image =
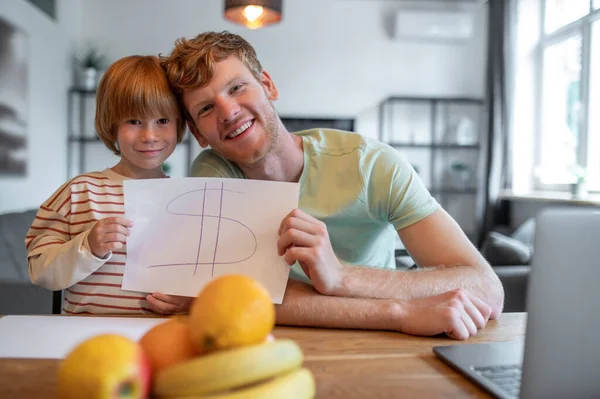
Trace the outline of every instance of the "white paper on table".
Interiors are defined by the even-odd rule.
[[[124,180],[125,217],[135,222],[127,239],[127,258],[123,280],[122,289],[143,292],[159,292],[172,295],[195,296],[212,278],[227,274],[243,274],[253,277],[267,289],[274,303],[281,303],[284,295],[290,268],[277,253],[278,229],[283,218],[293,209],[298,207],[299,184],[293,183],[238,179],[204,178],[171,178],[163,179]]]
[[[5,316],[0,319],[0,358],[63,358],[78,344],[91,337],[105,333],[120,334],[137,342],[144,333],[155,325],[168,320],[164,318],[143,318],[107,317],[56,316],[45,315],[47,316]]]

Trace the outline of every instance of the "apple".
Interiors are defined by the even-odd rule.
[[[148,397],[151,385],[151,368],[149,360],[138,343],[126,337],[114,334],[103,334],[88,339],[76,346],[61,362],[58,373],[58,397],[62,399],[86,398],[93,399],[139,399]]]

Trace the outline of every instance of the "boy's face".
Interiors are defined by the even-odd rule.
[[[183,91],[183,104],[196,124],[189,124],[190,129],[202,147],[210,146],[221,155],[239,165],[251,165],[263,158],[274,146],[278,137],[278,117],[271,101],[276,100],[278,96],[277,90],[268,73],[262,72],[260,83],[237,57],[233,56],[215,64],[215,74],[206,87]]]
[[[135,178],[162,177],[162,164],[174,151],[177,141],[177,120],[166,117],[153,119],[140,119],[132,118],[121,121],[118,126],[117,137],[118,147],[121,153],[121,160],[118,165],[118,172],[128,177]]]

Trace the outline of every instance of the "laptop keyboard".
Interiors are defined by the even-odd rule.
[[[505,392],[511,397],[518,398],[521,384],[521,380],[522,370],[521,365],[515,365],[503,365],[483,367],[476,367],[473,369],[475,373],[484,378]]]

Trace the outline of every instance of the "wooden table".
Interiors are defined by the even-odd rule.
[[[517,339],[524,337],[526,313],[504,313],[498,320],[492,321],[474,337],[466,341],[455,341],[443,337],[427,338],[415,337],[393,332],[277,327],[274,332],[275,338],[290,338],[299,343],[305,354],[305,366],[311,370],[316,378],[317,390],[316,398],[443,398],[488,398],[488,395],[434,356],[432,347],[438,345],[501,341]],[[38,359],[0,359],[0,398],[55,398],[58,360]]]

